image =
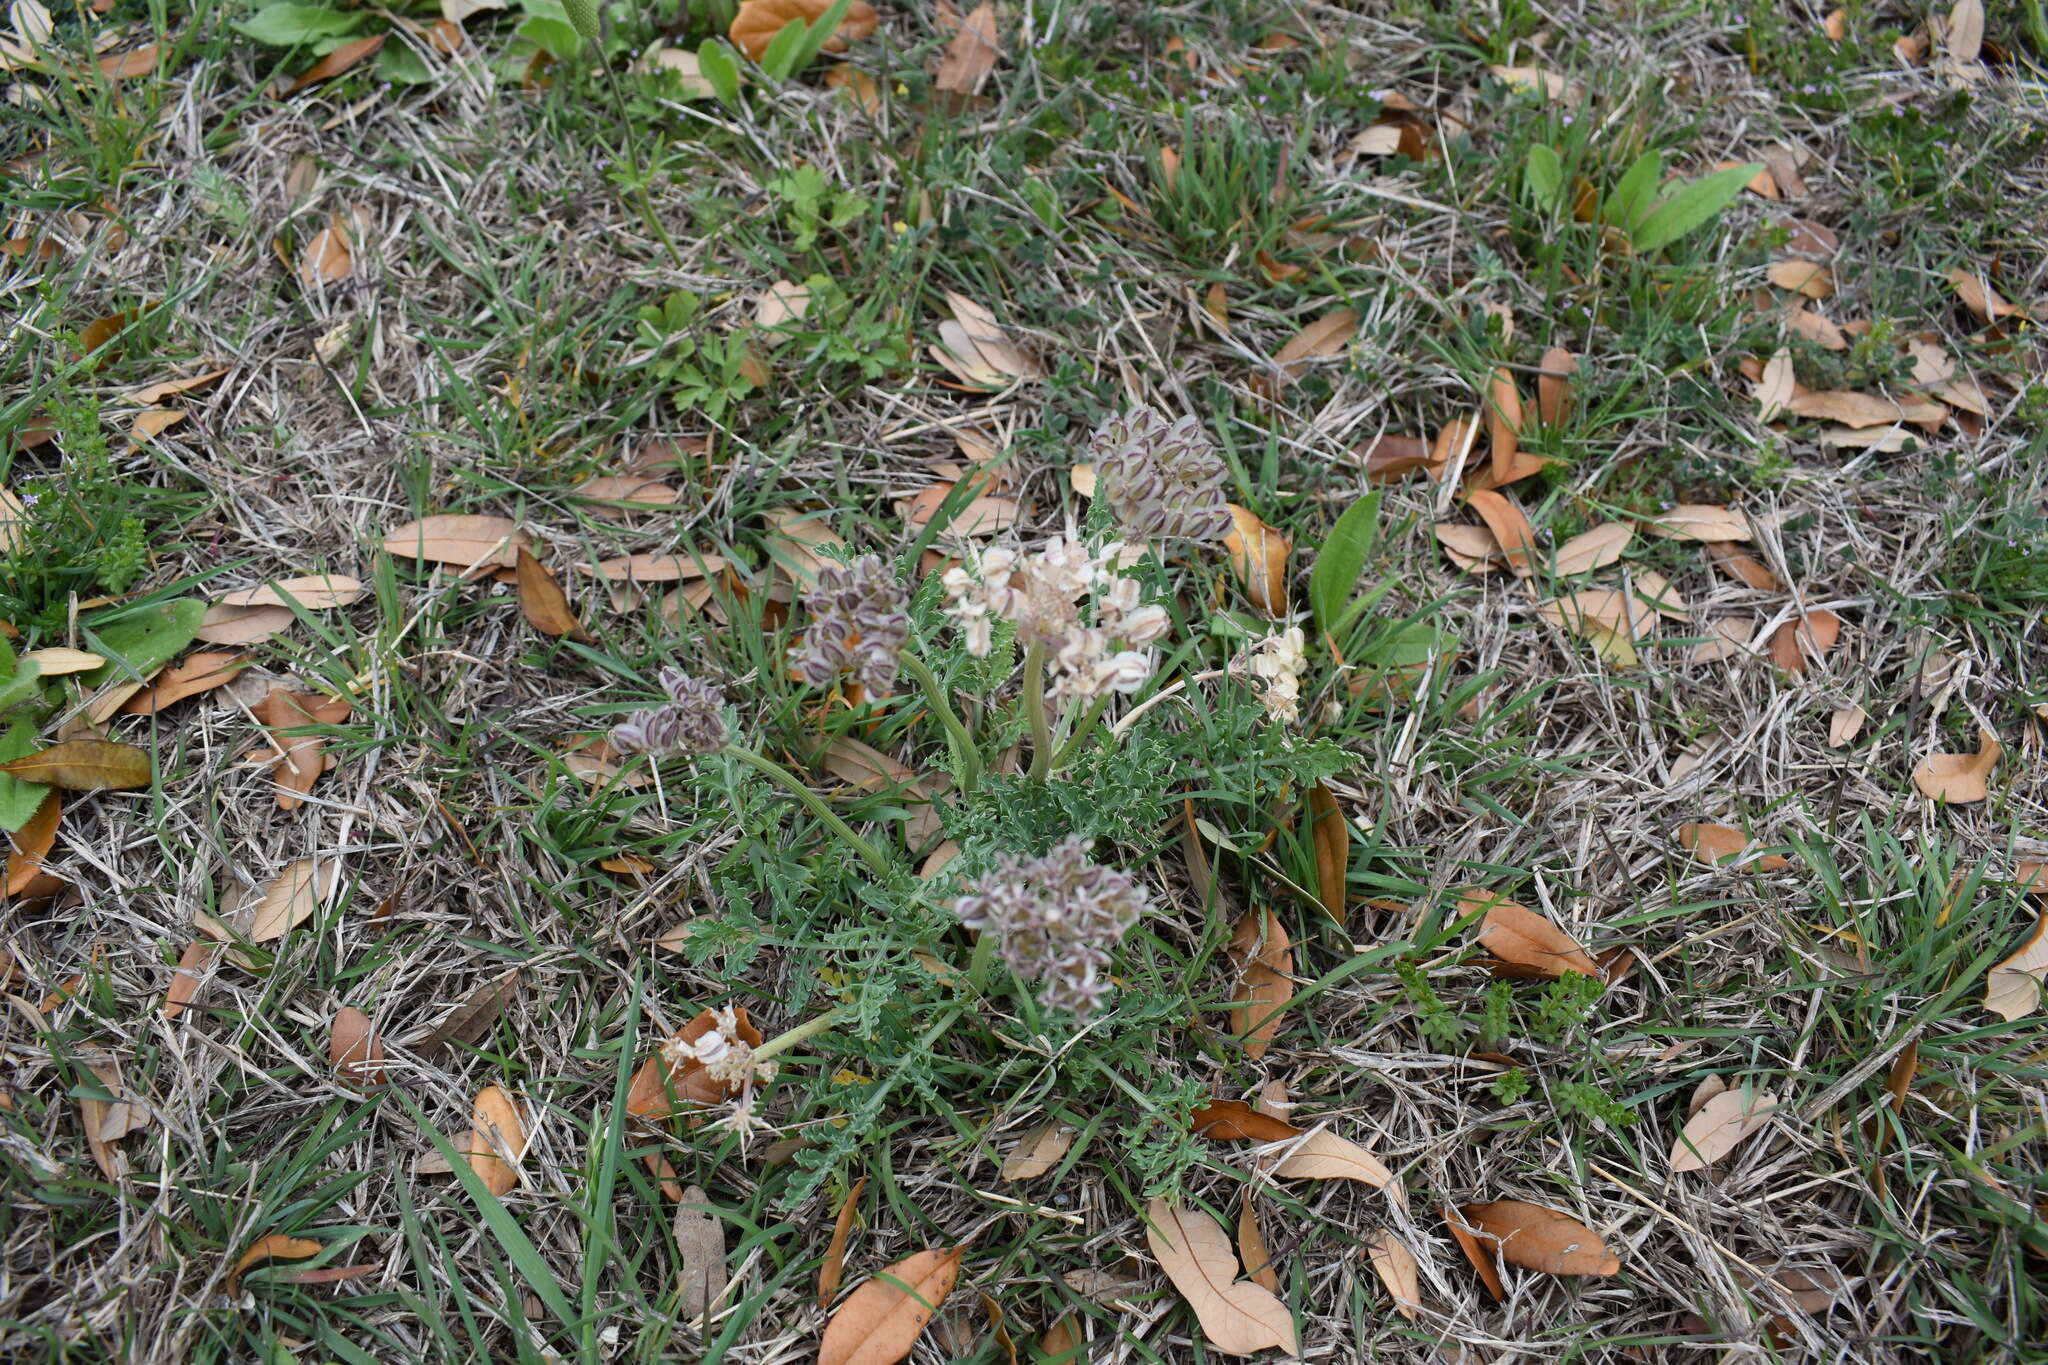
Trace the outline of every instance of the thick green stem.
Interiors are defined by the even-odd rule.
[[[954,752],[956,772],[960,793],[970,794],[976,790],[982,773],[982,762],[971,733],[952,707],[943,687],[936,675],[917,656],[906,653],[901,656],[902,668],[917,681],[929,704],[944,728]]]
[[[1092,733],[1111,701],[1113,693],[1103,693],[1090,707],[1076,726],[1073,733],[1060,747],[1053,761],[1055,770],[1063,768],[1072,761],[1086,740]]]
[[[1045,686],[1045,657],[1043,644],[1034,642],[1027,649],[1024,671],[1024,698],[1033,747],[1033,756],[1029,775],[1033,780],[1044,781],[1050,773],[1053,751],[1046,709]]]
[[[895,872],[893,866],[872,844],[856,832],[813,791],[788,769],[756,752],[736,745],[728,745],[722,752],[744,763],[777,783],[799,800],[863,859],[878,876],[889,877]]]
[[[826,1011],[777,1035],[755,1050],[752,1055],[756,1061],[765,1060],[790,1049],[821,1033],[828,1031],[851,1016],[851,1006],[840,1005]]]

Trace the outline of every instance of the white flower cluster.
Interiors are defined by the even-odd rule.
[[[663,1047],[664,1057],[672,1071],[691,1058],[700,1063],[711,1078],[729,1086],[749,1086],[757,1081],[763,1083],[773,1079],[778,1065],[774,1061],[755,1062],[752,1046],[739,1035],[736,1011],[729,1007],[713,1011],[715,1028],[690,1043],[672,1037]]]
[[[1260,640],[1250,653],[1234,662],[1233,670],[1254,680],[1260,699],[1271,719],[1292,724],[1299,720],[1299,701],[1301,680],[1307,664],[1304,631],[1298,626]]]
[[[1124,545],[1113,541],[1092,552],[1078,542],[1055,537],[1028,555],[1000,548],[983,551],[972,565],[951,568],[942,579],[949,598],[946,609],[960,626],[969,653],[985,658],[991,650],[994,620],[1013,623],[1020,644],[1042,646],[1050,667],[1049,697],[1090,700],[1110,691],[1129,693],[1138,690],[1152,673],[1153,659],[1143,648],[1166,634],[1171,621],[1164,607],[1142,603],[1139,582],[1119,575],[1115,567]]]

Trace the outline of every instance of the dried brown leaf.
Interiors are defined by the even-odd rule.
[[[1512,373],[1505,366],[1496,368],[1490,380],[1485,413],[1490,452],[1491,484],[1497,488],[1515,481],[1517,476],[1518,435],[1523,419],[1522,402]]]
[[[847,1244],[857,1215],[859,1200],[868,1180],[864,1175],[850,1187],[837,1215],[827,1249],[819,1270],[818,1297],[820,1308],[828,1308],[842,1281]]]
[[[739,1093],[739,1085],[713,1077],[698,1058],[679,1051],[672,1059],[667,1048],[658,1048],[636,1072],[629,1085],[627,1104],[629,1114],[655,1122],[676,1113],[682,1107],[701,1108],[715,1105]],[[675,1034],[674,1042],[681,1045],[693,1044],[718,1028],[718,1020],[713,1010],[704,1009]],[[751,1047],[760,1047],[765,1040],[744,1007],[734,1007],[737,1036]]]
[[[861,1284],[831,1316],[820,1343],[818,1365],[892,1365],[908,1356],[928,1322],[953,1288],[965,1250],[964,1246],[945,1250],[933,1249],[914,1253]]]
[[[214,604],[204,614],[195,638],[204,642],[231,646],[258,643],[291,626],[296,620],[291,610],[282,606],[232,607]]]
[[[1518,576],[1527,576],[1540,561],[1541,553],[1534,530],[1520,507],[1502,493],[1491,489],[1477,489],[1469,495],[1468,501],[1484,522],[1503,552],[1510,570]]]
[[[1318,1128],[1296,1142],[1274,1170],[1276,1177],[1310,1179],[1349,1179],[1380,1188],[1392,1187],[1398,1200],[1401,1196],[1401,1187],[1394,1173],[1362,1146],[1338,1135],[1326,1128]]]
[[[1785,586],[1769,568],[1758,560],[1736,548],[1735,544],[1724,542],[1706,542],[1705,547],[1715,566],[1732,577],[1758,591],[1771,592],[1784,591]]]
[[[314,1240],[271,1233],[258,1239],[234,1263],[226,1279],[226,1291],[230,1297],[239,1297],[243,1275],[259,1263],[275,1259],[300,1259],[316,1255],[325,1250],[324,1244]]]
[[[752,60],[758,62],[774,39],[790,21],[798,19],[813,23],[831,8],[832,0],[742,0],[727,31],[730,41]],[[879,15],[866,0],[854,0],[824,48],[830,52],[844,52],[849,42],[870,36],[879,24]]]
[[[1769,266],[1766,275],[1773,286],[1795,292],[1812,299],[1821,300],[1832,296],[1835,291],[1835,280],[1828,265],[1801,259],[1790,259],[1776,262]]]
[[[1293,543],[1283,532],[1269,525],[1249,510],[1233,504],[1226,504],[1233,520],[1232,530],[1225,535],[1224,544],[1231,565],[1253,606],[1270,617],[1277,618],[1288,614],[1288,565]]]
[[[474,1046],[495,1023],[518,990],[521,969],[513,968],[476,986],[441,1022],[409,1041],[410,1048],[424,1060],[432,1060],[451,1044]]]
[[[1242,917],[1233,931],[1229,950],[1242,975],[1231,999],[1243,1007],[1230,1012],[1230,1027],[1233,1035],[1243,1039],[1246,1056],[1255,1061],[1262,1058],[1280,1027],[1285,1008],[1293,994],[1291,941],[1282,925],[1270,911],[1252,911]]]
[[[1279,1141],[1300,1136],[1305,1131],[1288,1122],[1282,1117],[1263,1112],[1241,1101],[1231,1100],[1213,1100],[1191,1116],[1191,1129],[1197,1135],[1216,1140],[1240,1139],[1263,1143]]]
[[[1248,1277],[1252,1282],[1277,1295],[1280,1289],[1280,1281],[1271,1252],[1259,1226],[1257,1215],[1255,1190],[1248,1184],[1240,1203],[1237,1231],[1237,1248]]]
[[[514,567],[519,550],[530,549],[531,540],[512,519],[486,515],[464,514],[442,514],[408,522],[387,533],[382,546],[389,554],[458,566],[466,570]]]
[[[2010,1022],[2032,1014],[2039,1008],[2042,982],[2048,979],[2048,914],[2040,918],[2019,950],[1991,968],[1987,974],[1983,1007]]]
[[[298,809],[316,781],[327,769],[324,736],[302,732],[310,727],[340,725],[353,713],[348,699],[276,687],[250,711],[264,726],[272,748],[260,752],[277,787],[278,806],[285,810]]]
[[[1455,1210],[1447,1207],[1442,1212],[1447,1227],[1473,1267],[1490,1295],[1496,1303],[1506,1302],[1506,1292],[1490,1242],[1483,1242]]]
[[[389,30],[344,43],[334,49],[298,77],[282,92],[282,96],[289,96],[313,84],[330,79],[345,72],[376,52],[383,46],[389,35]]]
[[[1464,1205],[1461,1211],[1472,1227],[1484,1238],[1492,1238],[1508,1263],[1555,1276],[1597,1275],[1610,1276],[1619,1272],[1619,1263],[1596,1234],[1575,1218],[1558,1211],[1521,1201],[1504,1200]]]
[[[202,940],[195,940],[184,947],[176,966],[161,1009],[162,1018],[171,1021],[181,1016],[196,997],[205,979],[205,974],[213,965],[220,951],[218,945]]]
[[[1646,528],[1651,534],[1668,539],[1687,539],[1699,541],[1735,541],[1746,542],[1752,540],[1752,531],[1747,519],[1741,512],[1718,505],[1696,505],[1688,504],[1675,507],[1646,523]]]
[[[46,784],[69,791],[122,790],[148,786],[153,776],[149,753],[131,744],[97,739],[73,739],[57,743],[28,756],[0,764],[0,770],[24,781]]]
[[[1625,523],[1607,522],[1571,538],[1558,548],[1551,568],[1556,575],[1567,576],[1592,571],[1618,561],[1634,538],[1634,529]]]
[[[2002,747],[1990,731],[1979,728],[1979,750],[1974,754],[1930,753],[1912,772],[1915,787],[1930,799],[1955,804],[1966,804],[1985,800],[1989,793],[1988,780],[2002,753]]]
[[[1308,788],[1307,805],[1318,875],[1318,889],[1322,907],[1340,926],[1348,920],[1347,877],[1349,865],[1350,826],[1326,782],[1318,779]]]
[[[1419,1263],[1409,1248],[1390,1231],[1382,1231],[1368,1240],[1367,1247],[1373,1269],[1394,1299],[1397,1311],[1409,1321],[1415,1321],[1420,1307],[1420,1286]]]
[[[490,1192],[501,1198],[519,1184],[519,1170],[528,1142],[527,1130],[516,1100],[499,1086],[489,1085],[480,1090],[475,1098],[472,1111],[472,1128],[464,1144],[457,1149]]]
[[[994,5],[986,2],[978,6],[961,20],[934,79],[934,88],[963,95],[978,94],[1001,56]]]
[[[1483,526],[1474,526],[1458,523],[1438,523],[1433,528],[1434,535],[1448,556],[1463,572],[1483,574],[1497,570],[1503,562],[1503,550],[1492,531]]]
[[[1016,1141],[1001,1167],[1001,1178],[1011,1181],[1031,1180],[1048,1173],[1057,1167],[1070,1149],[1077,1132],[1072,1126],[1056,1122],[1048,1122],[1026,1130]]]
[[[1146,1208],[1147,1242],[1162,1270],[1192,1308],[1211,1347],[1224,1354],[1248,1356],[1273,1347],[1292,1355],[1298,1352],[1293,1317],[1283,1300],[1262,1286],[1237,1278],[1240,1268],[1228,1235],[1207,1216],[1154,1198]]]
[[[532,554],[522,547],[518,552],[515,564],[516,588],[522,614],[537,631],[550,636],[586,641],[592,638],[573,610],[560,583]]]
[[[233,607],[294,606],[308,610],[325,610],[349,605],[360,599],[366,591],[361,582],[353,577],[323,574],[272,581],[258,587],[230,593],[219,599],[221,605]]]
[[[1853,742],[1861,730],[1867,718],[1867,712],[1860,704],[1836,709],[1831,715],[1827,743],[1830,748],[1839,749]]]
[[[1538,415],[1543,425],[1554,427],[1562,424],[1570,415],[1573,404],[1574,375],[1577,369],[1577,360],[1570,351],[1562,347],[1552,346],[1542,355],[1538,379]]]
[[[353,1006],[345,1006],[336,1012],[330,1028],[329,1059],[341,1083],[356,1089],[370,1089],[381,1086],[385,1081],[384,1051],[381,1039],[368,1015]]]
[[[1332,310],[1311,322],[1281,347],[1272,358],[1278,376],[1270,377],[1266,387],[1269,392],[1290,384],[1304,371],[1310,361],[1334,356],[1342,352],[1357,333],[1359,325],[1359,314],[1346,306]]]
[[[53,787],[45,795],[28,821],[9,836],[10,843],[5,872],[5,895],[10,898],[23,896],[43,874],[61,822],[62,804],[61,792]]]
[[[1734,1086],[1712,1096],[1690,1116],[1668,1155],[1673,1174],[1700,1170],[1728,1155],[1736,1146],[1768,1123],[1770,1115],[1779,1107],[1773,1094]]]
[[[1678,829],[1678,841],[1681,846],[1694,853],[1698,860],[1710,866],[1723,867],[1742,860],[1750,845],[1748,837],[1739,829],[1714,823],[1687,823]],[[1772,854],[1744,863],[1745,870],[1778,871],[1791,866],[1783,856]]]
[[[348,222],[340,211],[330,213],[327,225],[321,228],[308,243],[301,258],[298,271],[301,282],[308,290],[347,279],[353,272],[354,262]]]
[[[1460,894],[1459,917],[1484,912],[1478,937],[1479,945],[1504,962],[1533,971],[1546,978],[1558,978],[1570,970],[1599,979],[1602,975],[1598,966],[1579,944],[1544,916],[1483,890],[1473,889]]]
[[[679,1264],[678,1315],[687,1323],[703,1318],[722,1298],[729,1284],[724,1223],[709,1207],[712,1203],[704,1188],[693,1184],[684,1190],[672,1226]]]
[[[1794,674],[1802,673],[1813,664],[1824,660],[1839,638],[1842,620],[1834,613],[1824,609],[1817,609],[1780,625],[1768,641],[1768,653],[1773,663],[1786,672]]]

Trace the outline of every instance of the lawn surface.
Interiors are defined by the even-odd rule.
[[[67,1361],[813,1360],[826,1269],[867,1309],[915,1252],[962,1250],[915,1361],[1211,1361],[1219,1329],[1163,1271],[1158,1209],[1172,1207],[1258,1270],[1240,1221],[1262,1228],[1281,1319],[1310,1360],[2038,1360],[2048,1332],[2048,1056],[2033,969],[1987,981],[2044,912],[2021,880],[2048,855],[2048,465],[2042,458],[2048,28],[2035,5],[1566,4],[1007,3],[978,18],[913,3],[781,80],[737,56],[738,91],[715,89],[732,4],[608,4],[597,43],[557,3],[360,6],[116,0],[102,16],[47,0],[0,45],[1,347],[0,609],[20,650],[84,649],[97,670],[0,680],[10,756],[104,737],[147,753],[141,784],[62,794],[4,777],[0,818],[19,827],[0,926],[0,1356]],[[977,547],[1107,535],[1087,435],[1138,403],[1197,420],[1225,457],[1235,541],[1161,544],[1131,572],[1172,617],[1150,683],[1112,704],[1072,765],[1036,783],[1015,651],[964,652],[938,574]],[[962,882],[1072,831],[1149,898],[1094,1020],[1041,1008],[950,914]],[[990,776],[972,793],[927,693],[806,687],[788,668],[819,566],[871,551],[914,587],[911,648],[972,727]],[[652,766],[599,743],[670,665],[718,686],[737,743],[787,768],[879,855],[879,871],[773,775],[730,753]],[[775,1078],[671,1104],[643,1064],[704,1010],[736,1006],[775,1044]],[[1613,1273],[1551,1274],[1510,1240],[1493,1294],[1452,1234],[1509,1199],[1563,1213],[1606,1248]],[[1393,1179],[1306,1178],[1193,1116],[1232,1100],[1369,1148]],[[157,707],[114,708],[191,640],[201,605],[233,681]],[[1270,720],[1235,660],[1292,624],[1307,641],[1298,720]],[[1590,957],[1605,991],[1502,938],[1475,887],[1524,907]],[[1689,223],[1657,210],[1720,171],[1736,179]],[[313,576],[267,618],[223,598]],[[380,1054],[334,1033],[358,1009]]]

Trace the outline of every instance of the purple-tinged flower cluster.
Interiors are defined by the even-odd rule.
[[[723,714],[723,697],[716,687],[673,668],[664,669],[659,678],[669,701],[665,704],[631,714],[611,729],[609,736],[612,747],[620,753],[646,753],[657,757],[670,754],[702,755],[714,752],[726,746],[731,734]]]
[[[1097,476],[1097,493],[1120,523],[1147,539],[1182,538],[1203,541],[1222,540],[1233,524],[1223,493],[1227,466],[1199,422],[1191,416],[1172,423],[1150,406],[1140,406],[1104,423],[1090,438],[1089,451]]]
[[[1004,856],[977,884],[973,891],[955,900],[953,910],[967,928],[997,936],[1001,959],[1021,977],[1041,983],[1039,1002],[1049,1009],[1068,1009],[1084,1020],[1100,1008],[1110,989],[1109,971],[1114,948],[1150,907],[1146,894],[1126,872],[1088,861],[1089,841],[1072,835],[1038,858]]]
[[[819,568],[815,585],[803,600],[811,618],[800,649],[792,651],[792,664],[799,677],[810,686],[823,688],[844,671],[875,697],[891,693],[899,672],[901,651],[909,640],[908,593],[878,557],[869,553],[844,566],[829,565]]]

